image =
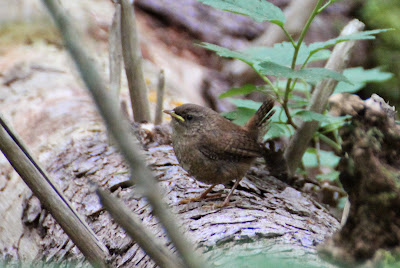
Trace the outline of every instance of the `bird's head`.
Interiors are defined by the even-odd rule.
[[[209,108],[201,106],[194,104],[184,104],[177,107],[172,110],[164,110],[164,113],[169,114],[172,119],[171,124],[173,128],[173,131],[177,132],[177,134],[192,134],[199,131],[205,127],[213,116],[219,116],[218,113]]]

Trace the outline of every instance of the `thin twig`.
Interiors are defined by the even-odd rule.
[[[323,0],[318,0],[318,1],[315,6],[303,29],[300,34],[299,39],[296,44],[294,48],[294,54],[292,59],[291,68],[291,69],[295,70],[298,54],[300,50],[301,46],[306,34],[308,31],[312,21],[313,21],[315,17],[318,13],[319,8],[322,3]],[[287,81],[285,90],[284,99],[282,105],[283,108],[287,117],[287,123],[290,124],[296,129],[295,124],[293,120],[288,107],[289,95],[291,91],[291,84],[293,84],[293,88],[296,81],[296,80],[293,81],[290,77]]]
[[[316,121],[309,121],[307,122],[303,122],[297,130],[290,141],[285,151],[285,158],[287,162],[289,174],[293,176],[301,161],[302,157],[320,123]],[[326,107],[329,97],[333,92],[338,82],[332,79],[326,79],[318,83],[313,93],[308,110],[319,113],[323,112]],[[326,68],[341,73],[346,66],[350,56],[350,54],[355,44],[355,41],[348,41],[336,45],[325,67]],[[360,31],[364,28],[364,24],[357,20],[353,20],[342,30],[341,35],[346,35],[353,34]]]
[[[187,267],[196,267],[194,268],[206,267],[200,258],[194,251],[192,245],[188,243],[176,224],[177,220],[172,214],[166,204],[162,202],[160,189],[156,181],[151,172],[147,167],[138,145],[138,142],[131,132],[130,125],[122,115],[118,106],[114,105],[115,101],[109,100],[114,97],[106,90],[105,84],[100,74],[94,64],[90,59],[89,54],[85,51],[85,47],[77,36],[77,31],[72,26],[64,12],[54,0],[43,0],[46,6],[49,10],[64,39],[66,47],[69,51],[80,73],[82,78],[93,97],[98,109],[115,141],[134,175],[131,177],[138,189],[146,198],[152,207],[152,212],[159,220],[164,227],[169,238],[176,248]]]
[[[142,58],[138,34],[133,6],[129,0],[120,0],[121,6],[121,39],[124,64],[129,88],[131,103],[133,111],[134,119],[137,122],[150,122],[150,115],[148,95],[142,68]]]
[[[165,75],[164,70],[161,70],[159,74],[158,80],[157,91],[157,101],[155,115],[155,120],[154,124],[156,125],[160,125],[162,123],[163,115],[163,105],[165,86]]]
[[[109,253],[107,249],[98,238],[83,219],[79,215],[55,184],[51,180],[44,170],[38,164],[30,153],[27,147],[12,129],[5,121],[0,114],[0,149],[17,172],[32,191],[34,195],[38,197],[41,203],[46,208],[91,264],[96,267],[108,267],[106,260]]]
[[[117,198],[111,195],[111,193],[98,187],[96,191],[100,198],[100,200],[105,209],[109,212],[115,221],[124,228],[124,229],[133,240],[138,243],[141,248],[146,252],[158,266],[169,268],[183,268],[183,265],[177,257],[172,254],[165,245],[160,244],[147,228],[144,227],[141,220],[133,213]]]

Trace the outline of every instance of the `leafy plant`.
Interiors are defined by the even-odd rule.
[[[246,85],[239,88],[233,88],[222,94],[220,98],[229,97],[231,102],[237,106],[237,111],[226,113],[226,117],[233,119],[235,123],[244,124],[251,117],[261,104],[250,100],[235,99],[231,97],[250,93],[256,91],[274,95],[280,106],[275,107],[275,113],[271,120],[270,128],[265,137],[267,139],[284,136],[291,137],[298,127],[299,123],[303,121],[318,121],[320,125],[319,131],[314,136],[316,141],[322,140],[336,151],[340,151],[341,140],[338,134],[338,130],[346,121],[349,117],[333,117],[326,113],[321,114],[307,110],[311,99],[311,91],[317,83],[325,79],[333,79],[339,82],[336,87],[335,93],[344,92],[355,92],[364,86],[366,82],[375,81],[381,81],[391,78],[392,74],[383,72],[378,69],[366,70],[360,67],[347,69],[342,74],[325,68],[308,68],[309,63],[327,59],[331,56],[328,49],[339,43],[351,40],[375,39],[374,35],[389,30],[387,29],[364,31],[331,39],[324,42],[317,42],[307,45],[302,42],[314,18],[334,1],[330,0],[324,5],[322,0],[318,1],[296,42],[285,28],[285,17],[281,9],[267,1],[253,0],[197,0],[203,3],[219,9],[247,16],[258,22],[269,21],[282,29],[289,41],[276,44],[272,47],[253,47],[239,51],[235,51],[209,43],[201,43],[200,46],[216,52],[220,56],[239,60],[249,65],[265,82],[264,86]],[[311,162],[320,164],[319,161],[309,161],[312,154],[315,159],[322,159],[326,156],[332,154],[321,150],[309,149],[303,157],[303,165],[312,167]],[[330,166],[334,167],[338,161],[333,161]]]

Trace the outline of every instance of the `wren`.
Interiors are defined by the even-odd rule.
[[[181,166],[192,176],[197,180],[212,185],[198,197],[181,201],[180,203],[186,203],[200,200],[206,197],[217,184],[225,184],[231,180],[235,180],[234,185],[221,206],[229,204],[230,197],[256,158],[262,156],[262,147],[258,140],[260,134],[265,127],[268,120],[274,113],[272,110],[274,102],[271,98],[263,103],[257,111],[250,119],[245,126],[239,126],[219,114],[212,109],[193,104],[184,104],[173,109],[163,111],[172,117],[171,123],[172,129],[172,141],[175,154]]]

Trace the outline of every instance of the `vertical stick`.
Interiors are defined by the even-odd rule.
[[[46,173],[36,162],[23,142],[19,138],[15,132],[6,123],[0,113],[0,149],[13,167],[43,205],[51,214],[57,222],[90,263],[95,267],[108,268],[106,260],[108,256],[108,251],[84,220],[80,216],[71,205],[58,188],[50,179]]]
[[[109,57],[110,79],[110,90],[116,97],[117,102],[118,104],[120,90],[121,86],[121,77],[122,57],[121,34],[121,5],[118,3],[114,3],[115,10],[110,29],[109,34]]]
[[[164,70],[161,70],[159,74],[158,80],[157,91],[157,99],[155,115],[155,119],[154,123],[155,125],[159,125],[162,123],[163,115],[163,104],[165,88],[165,75]]]
[[[315,121],[310,121],[306,122],[303,122],[297,130],[290,141],[284,155],[287,162],[289,173],[292,177],[300,164],[304,153],[308,147],[309,143],[313,136],[319,125],[319,122]],[[319,113],[323,112],[326,107],[329,98],[333,92],[338,82],[332,79],[325,79],[317,84],[316,88],[313,93],[308,110]],[[350,54],[355,44],[355,41],[348,41],[346,42],[340,43],[335,46],[331,56],[325,66],[325,68],[336,71],[341,73],[346,66],[350,56]],[[347,35],[362,31],[365,25],[361,22],[355,19],[348,23],[342,31],[340,35]]]
[[[71,55],[82,78],[96,103],[97,107],[116,143],[119,147],[121,153],[128,163],[131,171],[135,173],[131,178],[137,186],[139,190],[146,198],[152,207],[153,213],[164,227],[169,238],[176,248],[187,267],[195,267],[193,268],[207,267],[199,256],[194,251],[192,246],[183,235],[177,223],[177,219],[172,214],[169,208],[161,199],[161,192],[155,178],[147,167],[142,154],[135,138],[131,131],[130,125],[124,118],[119,108],[114,105],[113,97],[107,90],[102,77],[83,46],[68,18],[55,0],[42,0],[52,16],[65,41],[65,45]],[[126,3],[129,4],[127,0],[121,0]]]
[[[147,89],[143,75],[142,64],[142,59],[134,12],[133,5],[129,0],[120,0],[121,6],[121,33],[122,51],[127,79],[129,88],[131,103],[133,111],[134,119],[137,122],[151,122]]]

